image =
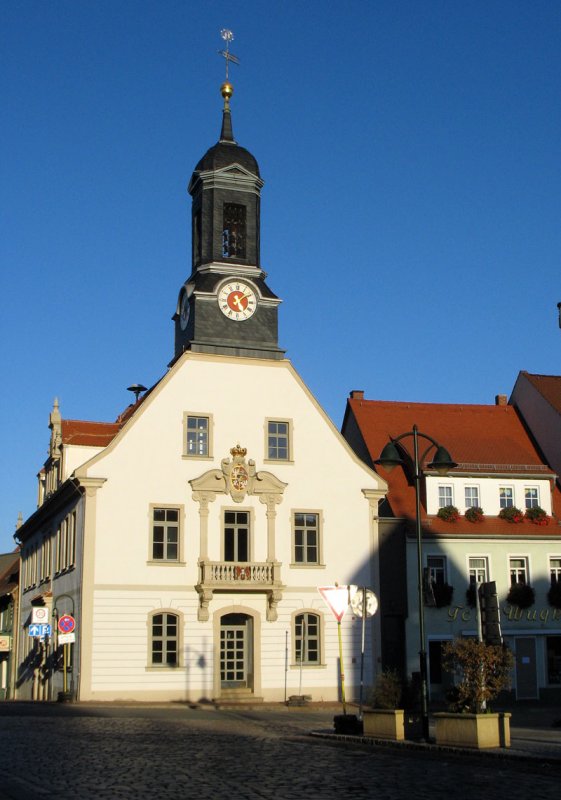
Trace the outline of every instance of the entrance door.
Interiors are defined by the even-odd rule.
[[[252,689],[253,680],[252,669],[252,633],[251,618],[244,614],[228,614],[221,618],[220,639],[220,676],[222,689]]]
[[[536,641],[534,637],[515,637],[515,644],[516,695],[517,699],[537,699],[539,696],[537,682],[536,653]]]

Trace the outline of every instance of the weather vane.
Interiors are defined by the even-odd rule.
[[[239,58],[229,52],[229,44],[234,38],[233,32],[227,29],[223,29],[219,32],[222,38],[226,43],[225,50],[219,50],[218,54],[225,58],[226,64],[226,82],[229,78],[229,61],[239,66]]]

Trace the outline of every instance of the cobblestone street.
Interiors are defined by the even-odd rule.
[[[436,750],[381,747],[365,748],[307,735],[309,730],[329,726],[329,716],[190,709],[185,707],[131,707],[105,706],[62,708],[52,705],[10,705],[0,708],[0,733],[2,737],[0,800],[72,800],[89,800],[202,798],[290,799],[295,798],[404,798],[471,798],[483,795],[516,800],[533,796],[546,798],[558,793],[561,763],[505,756],[450,753]]]

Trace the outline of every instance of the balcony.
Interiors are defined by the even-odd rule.
[[[199,595],[199,603],[198,620],[207,621],[209,617],[209,612],[208,608],[215,591],[264,593],[268,595],[267,616],[268,621],[275,621],[277,617],[276,606],[282,598],[282,586],[280,574],[281,562],[219,562],[203,560],[199,562],[199,582],[195,587]]]

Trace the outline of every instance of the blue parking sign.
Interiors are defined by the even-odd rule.
[[[43,637],[52,635],[52,627],[50,624],[42,623],[35,623],[29,625],[29,636],[34,637]]]

